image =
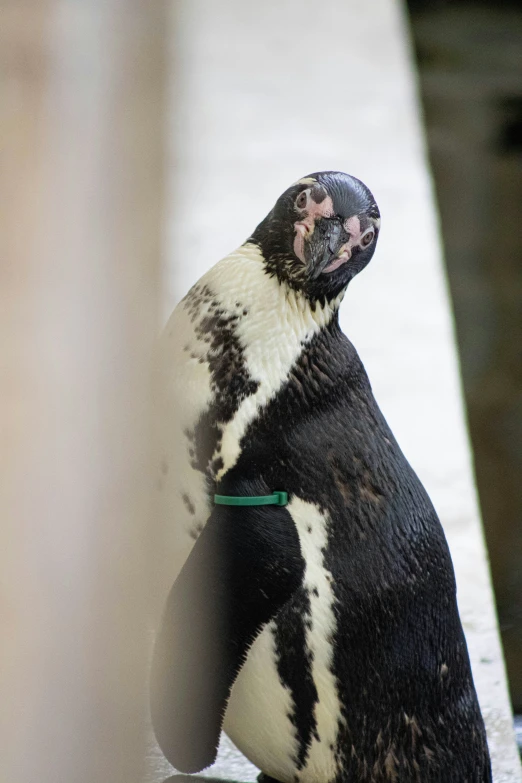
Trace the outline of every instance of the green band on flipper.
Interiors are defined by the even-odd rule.
[[[218,505],[241,506],[258,506],[271,505],[286,506],[288,503],[288,492],[275,492],[271,495],[263,496],[234,496],[214,495],[214,503]]]

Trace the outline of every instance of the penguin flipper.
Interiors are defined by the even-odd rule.
[[[164,754],[176,769],[188,773],[197,772],[215,762],[225,710],[232,686],[246,657],[249,648],[264,625],[272,619],[300,585],[305,570],[296,529],[287,510],[276,506],[250,507],[216,506],[209,518],[169,595],[155,646],[151,670],[150,695],[152,721],[157,740]]]

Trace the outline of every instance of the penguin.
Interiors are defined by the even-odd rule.
[[[308,175],[286,190],[246,242],[202,277],[175,309],[162,337],[161,362],[164,412],[162,416],[161,493],[164,518],[175,532],[177,561],[172,557],[172,586],[157,635],[150,676],[151,717],[159,745],[176,770],[193,774],[214,763],[222,729],[259,770],[262,783],[488,783],[492,781],[487,741],[457,605],[454,570],[443,529],[428,495],[400,449],[373,396],[368,376],[354,346],[340,329],[338,312],[349,283],[373,257],[380,230],[380,213],[372,193],[360,180],[339,171]],[[216,495],[231,498],[279,498],[277,503],[249,506],[216,504]]]

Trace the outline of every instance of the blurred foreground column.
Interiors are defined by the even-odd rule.
[[[149,493],[151,444],[150,351],[155,330],[161,226],[164,42],[163,3],[113,0],[13,2],[0,5],[1,116],[2,126],[0,260],[1,515],[0,536],[0,780],[4,783],[125,783],[141,780],[141,734],[146,656],[144,626],[148,581],[148,527],[152,518]]]

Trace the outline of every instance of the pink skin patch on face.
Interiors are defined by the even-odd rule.
[[[344,224],[344,228],[350,235],[350,240],[341,247],[337,256],[322,272],[328,274],[337,269],[350,259],[354,248],[361,245],[361,240],[366,231],[362,232],[359,218],[356,215],[347,219]]]
[[[303,264],[306,264],[305,253],[304,255],[305,239],[313,234],[316,219],[324,217],[333,217],[334,211],[332,198],[328,196],[319,204],[312,199],[310,192],[307,191],[307,202],[301,211],[303,216],[294,224],[296,235],[294,241],[294,251],[296,256],[301,260]]]

